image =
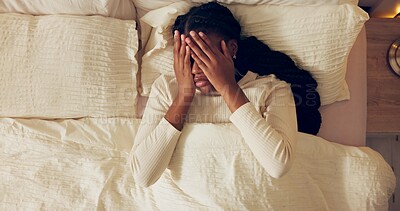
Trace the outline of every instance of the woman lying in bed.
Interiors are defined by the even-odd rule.
[[[168,165],[185,122],[210,122],[214,123],[231,122],[239,129],[245,141],[259,162],[270,175],[276,178],[283,176],[291,167],[296,143],[297,125],[300,131],[314,134],[318,132],[321,120],[318,110],[320,105],[319,96],[316,90],[317,84],[308,72],[298,69],[290,58],[280,52],[272,51],[265,45],[253,37],[244,39],[240,37],[241,28],[238,22],[227,8],[216,3],[209,3],[193,8],[186,14],[178,17],[173,27],[174,39],[174,63],[175,77],[162,76],[153,84],[146,109],[131,152],[131,167],[136,182],[143,186],[149,186],[156,182]]]

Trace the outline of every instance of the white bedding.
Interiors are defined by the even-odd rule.
[[[364,24],[369,18],[367,13],[357,6],[348,4],[339,5],[311,6],[284,6],[262,5],[253,6],[237,4],[227,6],[232,12],[242,27],[242,36],[254,36],[274,50],[284,53],[293,59],[297,66],[310,72],[318,84],[317,90],[321,100],[321,105],[327,105],[336,102],[350,99],[350,94],[345,77],[347,69],[347,60],[350,50],[354,44],[358,35]],[[148,96],[155,80],[162,74],[173,75],[173,42],[171,30],[177,16],[185,13],[196,4],[180,1],[150,12],[140,19],[142,38],[145,47],[141,67],[141,84],[142,90],[141,95]]]
[[[133,2],[130,0],[99,0],[95,1],[79,0],[0,0],[0,13],[16,13],[36,15],[66,14],[73,15],[101,15],[106,17],[110,17],[128,20],[134,20],[136,17],[136,11]]]
[[[117,116],[130,117],[136,117],[136,78],[138,66],[135,56],[138,49],[138,39],[135,21],[123,20],[98,16],[78,16],[66,15],[36,16],[16,14],[0,14],[0,117],[6,117],[67,118],[89,117],[113,117]]]
[[[300,134],[295,162],[290,172],[280,179],[274,179],[265,173],[243,141],[237,129],[231,124],[187,124],[171,161],[169,168],[155,185],[147,189],[137,187],[133,181],[127,160],[140,119],[116,118],[69,120],[52,121],[3,118],[0,122],[0,171],[0,210],[58,210],[62,209],[77,210],[107,209],[112,210],[293,210],[387,210],[387,202],[395,186],[395,179],[392,170],[378,153],[366,147],[351,147],[332,143],[311,135]]]

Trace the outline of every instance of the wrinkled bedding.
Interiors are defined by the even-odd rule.
[[[234,125],[230,124],[186,124],[169,166],[156,184],[147,189],[138,187],[133,180],[127,160],[140,120],[131,118],[108,118],[100,119],[90,118],[63,120],[42,120],[1,118],[0,126],[0,210],[58,210],[63,209],[76,210],[221,210],[387,210],[387,201],[394,190],[395,182],[394,174],[389,166],[378,153],[367,147],[351,147],[329,142],[318,137],[299,133],[296,157],[292,169],[282,179],[275,179],[266,174],[250,152]]]
[[[136,77],[138,70],[138,64],[135,56],[138,49],[138,38],[135,21],[114,19],[97,16],[80,16],[66,15],[36,16],[16,14],[0,14],[0,117],[37,118],[45,119],[62,118],[99,117],[136,117]]]

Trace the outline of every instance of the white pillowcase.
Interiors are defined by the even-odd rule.
[[[248,36],[253,35],[268,45],[274,50],[280,51],[290,56],[298,66],[310,72],[319,84],[318,90],[323,105],[350,98],[345,78],[347,57],[364,23],[369,17],[361,8],[350,4],[341,5],[313,6],[284,6],[262,5],[253,6],[245,5],[227,5],[242,25],[243,35]],[[161,74],[173,74],[173,56],[172,52],[173,44],[171,27],[177,16],[188,11],[194,5],[186,2],[179,2],[150,12],[141,19],[141,24],[153,27],[142,60],[141,82],[143,95],[148,95],[153,81]]]
[[[131,117],[135,116],[136,110],[136,75],[138,66],[135,57],[138,47],[138,41],[135,21],[126,21],[98,16],[35,16],[15,14],[0,14],[0,112],[0,116],[5,117],[67,118],[124,116]]]
[[[358,0],[218,0],[216,1],[221,3],[228,4],[245,4],[249,5],[268,4],[272,5],[291,6],[295,5],[299,6],[310,5],[316,6],[325,5],[335,5],[348,3],[356,5],[358,4]],[[213,0],[192,0],[192,2],[202,3],[215,1]]]
[[[158,9],[162,7],[164,7],[175,2],[179,2],[184,0],[132,0],[136,8],[137,8],[139,17],[143,17],[140,15],[143,15],[149,11],[152,10]]]
[[[217,2],[228,4],[245,4],[250,5],[265,4],[276,5],[289,6],[298,5],[296,6],[303,5],[311,5],[315,6],[320,5],[330,5],[343,4],[348,3],[356,5],[358,4],[358,0],[217,0]],[[137,14],[139,19],[144,16],[147,12],[164,7],[176,2],[185,1],[183,0],[132,0],[134,4],[137,9]],[[216,0],[192,0],[188,2],[199,3],[205,3],[210,2]]]
[[[108,17],[112,17],[116,18],[123,19],[135,20],[136,16],[135,8],[131,0],[97,0],[93,1],[87,0],[22,0],[0,0],[0,13],[17,13],[37,15],[62,14],[79,15],[100,15]]]

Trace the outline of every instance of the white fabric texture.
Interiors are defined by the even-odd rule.
[[[138,41],[135,21],[126,21],[98,16],[66,16],[62,15],[46,16],[35,16],[15,14],[0,14],[0,39],[1,43],[0,54],[0,116],[10,117],[64,118],[117,116],[134,117],[136,113],[136,77],[138,66],[135,57],[138,47]]]
[[[140,13],[141,14],[144,14],[151,10],[154,10],[159,8],[164,7],[175,2],[183,1],[181,0],[131,0],[134,4],[138,11],[139,17],[141,17]]]
[[[250,5],[265,4],[275,5],[290,6],[296,5],[298,6],[311,5],[315,6],[326,5],[335,5],[348,3],[356,5],[358,4],[358,0],[217,0],[217,2],[228,4],[246,4]],[[168,6],[170,4],[181,1],[183,0],[132,0],[135,6],[138,10],[142,10],[147,11],[158,9],[162,7]],[[204,3],[214,1],[212,0],[191,0],[191,2],[198,3]]]
[[[53,15],[58,14],[81,15],[101,15],[106,17],[110,17],[129,20],[136,20],[136,11],[133,3],[129,0],[98,0],[94,1],[82,0],[0,0],[0,13],[18,13],[36,15]]]
[[[344,4],[348,3],[356,5],[358,4],[358,0],[217,0],[217,2],[227,4],[239,4],[256,5],[267,4],[271,5],[292,6],[299,6],[310,5],[314,6],[327,5],[333,5]],[[193,2],[200,3],[210,2],[214,0],[192,0]]]
[[[158,210],[341,210],[387,210],[387,202],[395,187],[395,178],[391,169],[378,153],[366,147],[351,147],[332,143],[311,135],[299,134],[294,164],[291,169],[284,177],[277,179],[270,177],[257,162],[236,127],[231,123],[210,124],[206,123],[190,123],[186,124],[167,170],[156,184],[148,188],[140,188],[132,178],[128,162],[129,154],[140,120],[125,118],[111,118],[49,121],[39,120],[1,118],[0,123],[0,189],[0,210],[7,210],[133,210],[137,211]]]
[[[292,6],[303,6],[308,5],[312,6],[331,5],[345,4],[347,3],[355,5],[358,5],[359,0],[217,0],[217,2],[225,4],[237,4],[258,5],[262,4],[269,5]],[[164,7],[176,2],[181,2],[187,0],[132,0],[137,10],[137,15],[138,19],[144,16],[147,12]],[[199,3],[205,3],[210,2],[215,0],[192,0],[188,2]]]
[[[268,45],[274,50],[280,51],[288,55],[296,62],[297,66],[309,71],[317,81],[319,85],[317,89],[321,97],[322,106],[350,98],[345,78],[348,55],[364,23],[369,17],[361,8],[350,4],[312,7],[314,6],[300,6],[296,7],[263,5],[252,6],[244,5],[227,5],[242,25],[243,35],[248,36],[253,35]],[[149,33],[142,62],[141,80],[142,94],[149,95],[151,85],[160,74],[173,74],[173,56],[172,52],[173,44],[171,27],[177,16],[185,13],[194,5],[186,2],[178,2],[148,13],[141,19],[142,26],[152,28],[151,34],[147,29]]]
[[[238,83],[250,102],[241,106],[233,114],[229,109],[222,96],[216,94],[211,96],[204,95],[197,91],[187,114],[186,123],[199,122],[203,123],[212,122],[232,122],[240,131],[245,141],[262,167],[274,178],[279,178],[289,170],[294,160],[293,156],[296,143],[297,128],[296,113],[292,92],[287,83],[278,80],[272,75],[265,77],[257,77],[258,75],[249,71]],[[135,138],[135,142],[131,152],[131,167],[136,182],[143,186],[150,186],[162,175],[170,160],[179,138],[180,132],[171,125],[164,117],[174,100],[178,92],[178,84],[175,77],[160,76],[154,84],[143,116],[143,121]]]

